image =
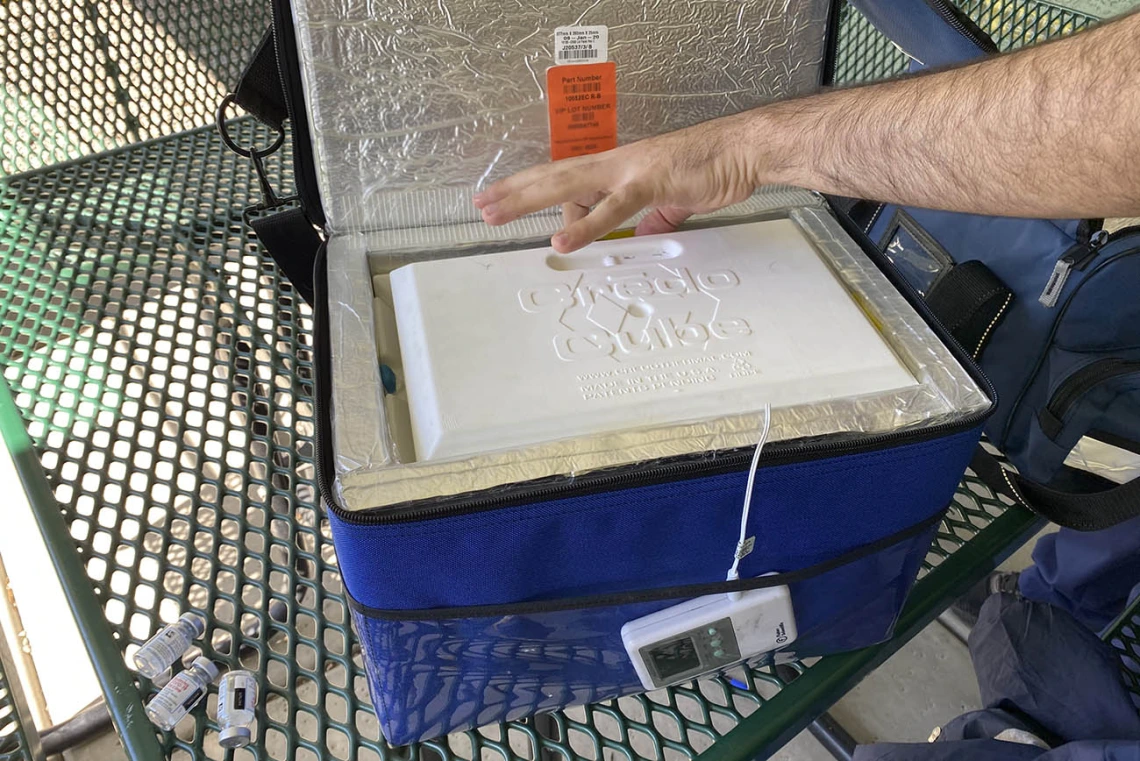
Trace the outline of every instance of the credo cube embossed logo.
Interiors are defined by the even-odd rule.
[[[587,270],[566,272],[565,279],[519,289],[517,296],[523,311],[551,320],[553,350],[562,361],[594,360],[607,357],[618,362],[643,361],[653,353],[691,348],[704,353],[737,338],[753,334],[749,321],[742,316],[723,313],[720,293],[740,286],[740,275],[728,268],[704,270],[661,263],[644,267],[621,267],[618,271],[602,272]]]

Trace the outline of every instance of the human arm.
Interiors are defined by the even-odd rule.
[[[787,183],[834,194],[972,213],[1039,217],[1128,216],[1140,213],[1140,14],[1132,14],[1085,33],[958,68],[783,101],[600,153],[536,167],[495,183],[474,199],[486,222],[496,225],[553,205],[563,204],[567,225],[552,241],[557,251],[572,251],[607,233],[646,206],[655,210],[638,225],[638,233],[669,231],[692,213],[714,210],[744,199],[760,184]]]

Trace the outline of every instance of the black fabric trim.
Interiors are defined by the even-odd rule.
[[[975,357],[979,357],[1016,296],[982,261],[971,260],[956,266],[935,282],[927,296],[927,302],[931,309],[954,335]]]
[[[322,240],[302,208],[295,207],[248,219],[249,223],[260,241],[297,292],[310,306],[314,306],[313,277],[313,263]]]
[[[979,446],[969,467],[993,490],[1008,497],[1036,513],[1061,526],[1080,531],[1094,531],[1106,529],[1140,515],[1140,479],[1121,485],[1094,492],[1068,492],[1031,481],[1010,470],[1005,469],[995,457]]]
[[[930,517],[901,531],[850,551],[830,560],[796,571],[750,579],[685,585],[654,589],[515,603],[479,605],[426,609],[393,610],[369,607],[356,600],[345,586],[346,599],[353,610],[370,617],[387,620],[443,620],[521,615],[603,607],[671,599],[687,599],[713,594],[760,589],[799,582],[869,556],[919,535],[940,522],[945,514],[946,507]]]
[[[274,45],[273,32],[272,27],[266,31],[253,56],[241,74],[233,93],[233,100],[256,118],[278,130],[282,129],[283,123],[288,116],[283,86],[278,73],[276,51]]]

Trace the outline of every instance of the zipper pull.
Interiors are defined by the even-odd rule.
[[[1083,270],[1096,255],[1097,251],[1109,240],[1109,234],[1102,229],[1092,234],[1087,244],[1078,243],[1068,249],[1057,261],[1046,285],[1038,300],[1044,306],[1048,308],[1054,308],[1073,269]]]
[[[1073,258],[1071,253],[1065,253],[1056,263],[1045,287],[1038,300],[1040,304],[1048,308],[1054,308],[1072,270]]]

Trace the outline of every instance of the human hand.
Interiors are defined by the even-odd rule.
[[[569,253],[607,234],[643,208],[652,206],[654,210],[637,224],[636,234],[670,232],[693,213],[709,212],[745,200],[757,185],[749,154],[749,113],[722,118],[603,152],[537,166],[496,182],[473,198],[486,224],[502,225],[527,214],[558,204],[563,204],[564,228],[552,238],[552,245],[558,252]]]

